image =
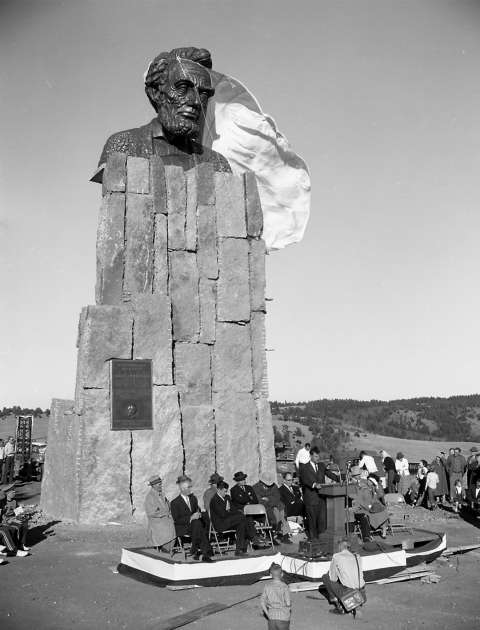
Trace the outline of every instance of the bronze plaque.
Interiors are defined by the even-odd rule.
[[[152,429],[152,360],[111,359],[111,430],[133,430]]]

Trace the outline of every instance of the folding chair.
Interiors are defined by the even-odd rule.
[[[266,540],[269,539],[272,549],[274,549],[273,537],[272,532],[272,527],[270,526],[266,509],[263,504],[254,504],[244,506],[244,512],[245,516],[254,518],[255,527],[258,534]]]
[[[177,535],[175,539],[171,548],[171,552],[170,553],[172,558],[176,553],[183,553],[185,562],[186,561],[187,553],[191,548],[191,539],[190,535],[186,535],[180,536]]]
[[[236,550],[236,530],[232,529],[229,529],[222,532],[217,532],[214,527],[210,519],[209,530],[209,540],[214,550],[220,555]],[[232,539],[233,536],[233,543]]]

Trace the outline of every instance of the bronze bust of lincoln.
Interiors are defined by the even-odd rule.
[[[209,50],[189,47],[175,49],[157,55],[148,68],[145,80],[145,89],[147,96],[157,115],[152,121],[143,126],[116,133],[109,137],[103,149],[99,162],[100,166],[105,164],[110,153],[119,152],[138,157],[160,156],[165,164],[182,166],[186,170],[202,162],[209,162],[216,171],[231,171],[227,160],[220,154],[202,145],[201,142],[208,102],[214,93],[209,70],[213,66]]]

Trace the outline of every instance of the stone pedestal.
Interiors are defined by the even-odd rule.
[[[119,153],[110,156],[103,177],[103,199],[98,223],[96,305],[83,308],[79,322],[77,380],[74,401],[53,400],[41,500],[42,509],[51,516],[83,522],[132,521],[142,517],[148,477],[159,473],[163,477],[166,496],[172,498],[176,494],[175,479],[184,472],[193,478],[194,492],[201,498],[211,472],[218,471],[230,483],[234,472],[242,468],[253,482],[265,472],[275,475],[275,461],[266,369],[265,338],[265,245],[261,238],[262,216],[254,175],[240,177],[215,171],[206,163],[186,172],[179,166],[164,166],[160,158],[143,159]],[[148,359],[152,360],[153,430],[110,430],[110,359]]]

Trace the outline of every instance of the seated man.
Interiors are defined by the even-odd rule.
[[[30,548],[25,546],[28,529],[26,522],[22,517],[23,510],[17,508],[15,498],[15,492],[11,490],[6,494],[0,491],[0,559],[6,555],[15,555],[21,557],[29,555]]]
[[[238,512],[231,509],[231,501],[227,493],[229,485],[224,481],[219,481],[217,485],[217,492],[210,502],[210,515],[211,521],[216,531],[220,533],[230,529],[236,529],[236,556],[246,556],[248,540],[251,540],[254,549],[260,549],[264,547],[258,538],[253,520]]]
[[[339,541],[338,548],[338,552],[333,555],[328,572],[322,576],[323,584],[327,592],[327,598],[330,604],[334,604],[336,609],[339,614],[343,614],[344,610],[339,600],[351,589],[365,589],[365,583],[362,570],[362,561],[360,556],[352,554],[349,550],[349,544],[347,540]],[[321,591],[321,586],[318,590]]]
[[[285,506],[281,499],[280,492],[278,487],[271,478],[258,481],[252,488],[258,498],[259,503],[263,504],[266,509],[269,522],[274,531],[274,544],[278,544],[285,543],[289,544],[293,541],[289,538],[290,530],[288,523],[285,516]]]
[[[191,553],[196,560],[200,559],[200,552],[204,562],[213,562],[212,557],[213,553],[209,542],[205,526],[202,520],[202,516],[198,506],[198,501],[195,495],[191,492],[192,482],[188,476],[183,475],[176,480],[179,487],[180,493],[170,504],[170,509],[175,527],[176,535],[180,537],[187,535],[191,537]]]
[[[351,472],[351,476],[355,483],[351,487],[353,503],[352,502],[355,517],[359,524],[364,542],[365,541],[371,540],[371,532],[381,528],[381,534],[382,538],[386,538],[386,532],[389,518],[387,510],[381,500],[379,485],[374,478],[367,479],[368,474],[367,470],[360,470],[359,467],[352,467]]]
[[[209,488],[204,492],[203,499],[204,508],[207,513],[209,513],[210,501],[215,495],[217,491],[217,484],[219,481],[223,481],[223,477],[216,472],[210,476],[209,483]]]
[[[243,514],[245,505],[259,504],[259,502],[253,488],[245,483],[247,475],[241,471],[239,471],[234,474],[233,480],[237,483],[231,488],[231,497],[232,509]]]
[[[305,509],[299,486],[293,484],[293,477],[292,473],[288,472],[283,474],[283,483],[279,488],[281,500],[285,507],[285,514],[287,518],[293,516],[297,517],[298,516],[304,517]]]

